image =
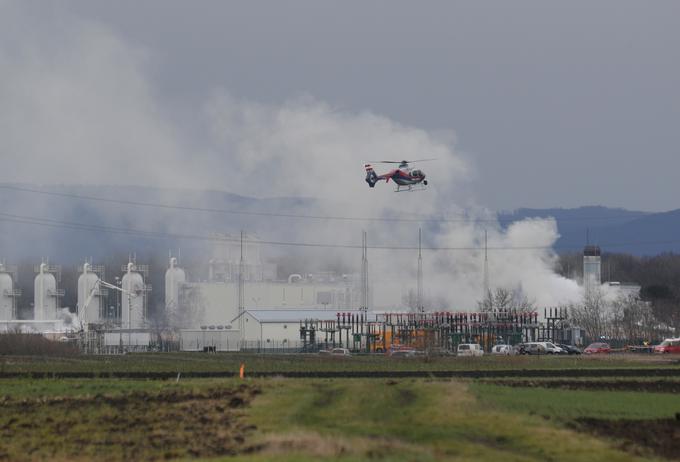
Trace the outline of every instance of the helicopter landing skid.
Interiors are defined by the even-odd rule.
[[[427,187],[423,185],[409,185],[405,186],[397,186],[397,188],[393,191],[396,192],[408,192],[423,191],[427,189]]]

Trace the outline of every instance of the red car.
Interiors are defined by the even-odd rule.
[[[654,353],[673,353],[680,354],[680,338],[669,338],[671,339],[666,339],[660,344],[654,347]]]
[[[598,342],[599,343],[593,343],[583,350],[583,353],[588,354],[603,354],[610,353],[611,349],[610,345],[606,343],[602,343]]]

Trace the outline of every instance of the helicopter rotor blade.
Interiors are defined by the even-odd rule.
[[[409,163],[422,162],[438,160],[437,158],[429,158],[425,159],[421,159],[405,161],[405,162]]]
[[[397,161],[389,160],[372,161],[368,161],[366,162],[375,163],[399,164],[405,163],[409,164],[410,163],[421,162],[439,160],[436,158],[428,158],[428,159],[406,160]]]

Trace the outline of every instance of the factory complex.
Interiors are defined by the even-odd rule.
[[[422,275],[418,275],[418,308],[409,312],[375,311],[367,276],[367,255],[364,248],[361,274],[338,274],[331,272],[291,274],[280,281],[275,264],[263,263],[257,237],[242,235],[240,240],[224,235],[207,264],[207,279],[192,281],[176,257],[170,256],[164,279],[164,309],[160,313],[149,310],[149,266],[135,263],[134,258],[120,268],[120,276],[108,282],[104,266],[86,262],[78,267],[77,306],[73,312],[59,305],[65,289],[60,286],[62,268],[45,262],[35,266],[33,319],[19,319],[17,308],[23,292],[14,286],[16,268],[0,264],[0,330],[41,334],[56,341],[78,342],[84,351],[95,353],[112,353],[159,350],[212,351],[314,351],[320,348],[340,346],[358,351],[380,352],[396,346],[427,347],[450,350],[460,343],[473,340],[488,347],[497,342],[552,341],[579,343],[583,334],[578,327],[569,325],[566,310],[544,309],[540,312],[432,312],[421,307]],[[600,248],[588,245],[584,251],[584,286],[586,294],[601,285]],[[617,290],[633,293],[640,287],[609,284]]]

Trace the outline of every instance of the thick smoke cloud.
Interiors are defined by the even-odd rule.
[[[0,172],[0,181],[51,184],[115,184],[226,190],[253,197],[305,197],[315,199],[324,215],[355,217],[439,218],[446,220],[428,223],[346,220],[266,221],[255,231],[266,240],[292,236],[297,242],[357,244],[363,228],[369,233],[369,245],[402,247],[417,245],[418,226],[423,226],[425,246],[459,249],[424,252],[425,293],[434,308],[472,309],[482,296],[484,231],[488,232],[490,285],[520,289],[539,304],[552,304],[580,297],[575,283],[555,275],[552,269],[556,257],[550,248],[558,237],[555,222],[527,220],[502,230],[489,211],[474,205],[474,199],[465,194],[468,180],[475,174],[473,164],[457,152],[449,137],[404,125],[372,112],[353,113],[304,95],[276,105],[245,101],[229,95],[228,89],[214,89],[209,100],[197,104],[196,119],[201,131],[186,130],[154,94],[150,67],[154,57],[121,39],[103,25],[62,14],[55,16],[29,11],[8,3],[0,3],[0,137],[0,150],[5,167]],[[416,254],[414,250],[375,250],[369,251],[370,270],[375,307],[399,306],[406,291],[415,286]],[[419,164],[432,184],[426,192],[394,194],[392,185],[380,184],[370,190],[364,182],[363,162],[385,159],[397,160],[435,158],[433,162]],[[315,250],[306,256],[322,262],[340,261],[358,270],[360,250]],[[33,214],[40,214],[39,205],[31,204]],[[32,25],[19,31],[15,24]],[[146,225],[156,224],[151,215]],[[375,164],[377,170],[391,167]]]

